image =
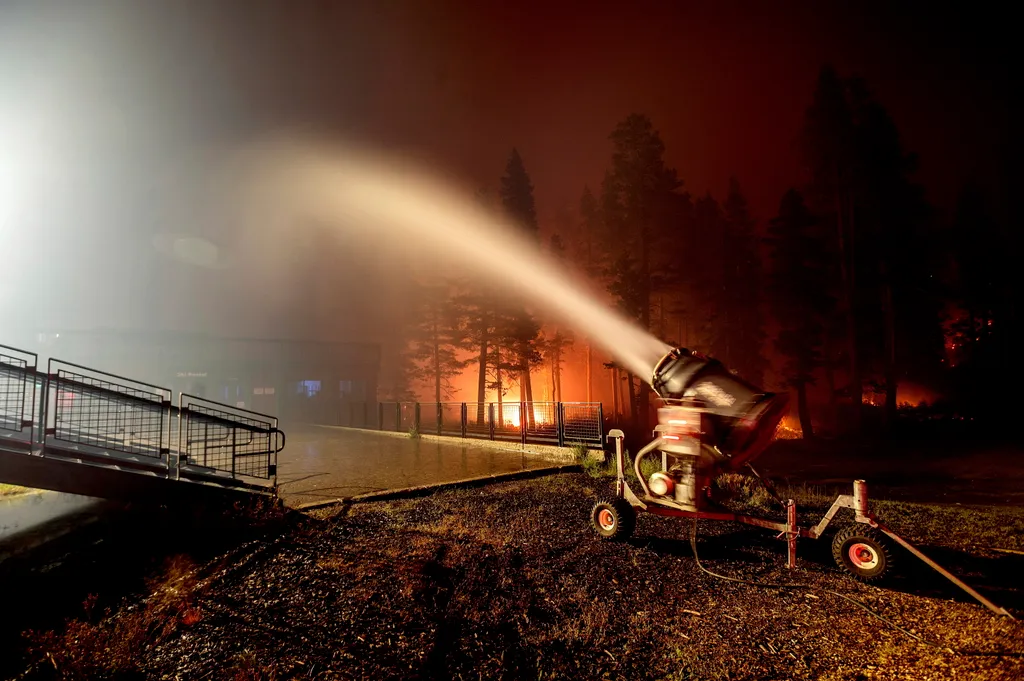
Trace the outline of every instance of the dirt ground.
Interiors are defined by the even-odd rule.
[[[784,568],[784,545],[769,532],[729,523],[699,523],[697,548],[705,568],[757,581],[800,583],[799,589],[765,588],[723,581],[702,572],[693,557],[684,522],[642,515],[630,542],[600,541],[589,528],[588,512],[595,499],[611,490],[611,479],[581,473],[439,493],[425,498],[323,509],[310,516],[287,515],[265,539],[243,543],[204,563],[178,557],[148,583],[148,598],[129,598],[104,614],[91,604],[64,628],[29,635],[23,678],[316,679],[1011,679],[1024,677],[1024,625],[993,615],[906,555],[897,554],[903,574],[881,588],[858,584],[834,565],[828,540],[800,542],[800,570]],[[1024,615],[1024,510],[1017,507],[928,506],[894,502],[877,504],[881,516],[970,583],[1017,616]],[[939,648],[916,641],[828,591],[844,593]],[[825,500],[808,493],[807,517],[820,515]]]

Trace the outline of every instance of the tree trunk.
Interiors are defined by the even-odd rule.
[[[521,400],[528,403],[526,423],[531,430],[535,427],[532,404],[533,400],[532,387],[527,347],[524,342],[520,347],[521,395]]]
[[[646,411],[642,417],[640,413],[640,408],[646,408],[646,399],[637,400],[637,392],[634,387],[634,376],[630,373],[626,373],[626,384],[628,388],[629,403],[632,423],[637,424],[641,424],[641,418],[646,418]],[[647,397],[646,390],[641,395],[642,399]]]
[[[850,315],[851,331],[851,358],[852,362],[851,385],[855,408],[854,413],[855,425],[859,431],[862,423],[863,403],[863,383],[862,370],[859,355],[858,339],[857,296],[856,237],[855,204],[852,190],[848,200],[847,232],[849,256],[849,279],[851,303]]]
[[[556,359],[554,351],[552,348],[550,370],[550,389],[551,401],[557,402],[556,393]]]
[[[835,199],[837,230],[843,296],[846,309],[846,327],[849,363],[849,379],[852,408],[851,412],[853,430],[859,431],[861,426],[861,418],[863,394],[863,388],[858,357],[857,329],[855,303],[855,290],[853,264],[852,221],[844,220],[846,208],[839,186],[837,169],[837,187]]]
[[[619,370],[617,366],[613,366],[611,370],[613,412],[617,420],[619,416]]]
[[[554,379],[555,379],[554,392],[554,402],[562,402],[561,376],[561,366],[562,360],[561,353],[562,347],[561,342],[561,338],[559,338],[559,343],[556,347],[556,355]]]
[[[659,330],[658,334],[660,338],[664,338],[666,335],[666,325],[665,310],[664,295],[659,295]]]
[[[639,274],[641,283],[641,322],[644,330],[650,331],[651,327],[650,313],[651,299],[651,286],[649,230],[646,225],[641,234],[640,244],[641,252],[641,269]],[[644,419],[643,427],[648,426],[646,422],[649,402],[649,395],[647,390],[641,390],[638,401],[633,386],[633,375],[628,373],[627,378],[629,389],[631,411],[634,424],[640,425],[637,414],[643,414],[640,418]]]
[[[885,366],[886,398],[884,412],[885,425],[890,428],[894,426],[897,416],[898,378],[898,369],[896,359],[896,346],[895,313],[891,283],[885,283],[883,286],[885,326]],[[883,276],[885,276],[884,265],[883,267]]]
[[[442,380],[439,353],[439,345],[435,342],[433,349],[435,389],[435,403],[441,403],[441,384]]]
[[[832,334],[826,326],[822,335],[823,341],[823,347],[822,351],[823,357],[822,367],[825,374],[826,386],[828,393],[828,425],[830,429],[835,428],[838,410],[835,377],[835,368],[833,359],[835,355],[832,340]]]
[[[803,439],[812,439],[814,436],[813,425],[811,417],[807,395],[806,382],[801,381],[796,387],[797,393],[797,398],[798,414],[802,432]]]
[[[592,343],[588,340],[586,351],[586,398],[587,402],[593,402],[592,377]]]
[[[495,363],[496,373],[496,380],[497,402],[498,413],[497,417],[500,423],[504,423],[503,408],[503,388],[501,366],[501,353],[500,346],[497,350],[497,354]]]
[[[477,402],[477,424],[481,425],[485,423],[485,409],[487,381],[487,361],[489,346],[488,323],[486,316],[482,316],[480,332],[481,344],[480,342],[478,379]]]

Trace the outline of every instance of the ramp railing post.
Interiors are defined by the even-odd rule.
[[[38,441],[40,448],[39,455],[45,454],[45,446],[47,427],[48,412],[49,392],[49,374],[41,374],[40,393],[40,399],[38,407],[39,426]]]
[[[463,402],[460,407],[461,435],[462,438],[466,438],[467,434],[467,404]]]
[[[494,403],[488,403],[487,419],[488,421],[488,436],[490,440],[495,440],[495,407]],[[499,416],[503,421],[503,416]]]
[[[176,462],[174,474],[176,480],[180,479],[180,470],[183,457],[186,463],[188,462],[187,442],[187,428],[188,426],[187,415],[184,410],[183,397],[179,392],[177,423]]]

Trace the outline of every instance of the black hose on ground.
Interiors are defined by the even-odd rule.
[[[817,591],[833,595],[850,603],[892,628],[920,643],[943,651],[959,655],[972,656],[987,656],[1024,657],[1024,653],[1008,651],[996,651],[988,652],[959,650],[933,642],[911,632],[897,623],[887,618],[860,601],[834,590],[814,587],[807,584],[795,583],[769,583],[724,575],[711,571],[704,567],[700,560],[696,544],[697,519],[695,517],[691,526],[690,537],[691,548],[697,565],[699,569],[710,576],[727,581],[765,588],[792,589],[801,589],[809,591]]]

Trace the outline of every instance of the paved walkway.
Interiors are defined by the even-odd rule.
[[[452,439],[452,444],[370,432],[313,426],[287,427],[287,446],[279,456],[279,481],[281,498],[290,506],[381,490],[452,481],[479,476],[549,466],[552,462],[534,454],[492,449],[474,445],[472,440]]]

